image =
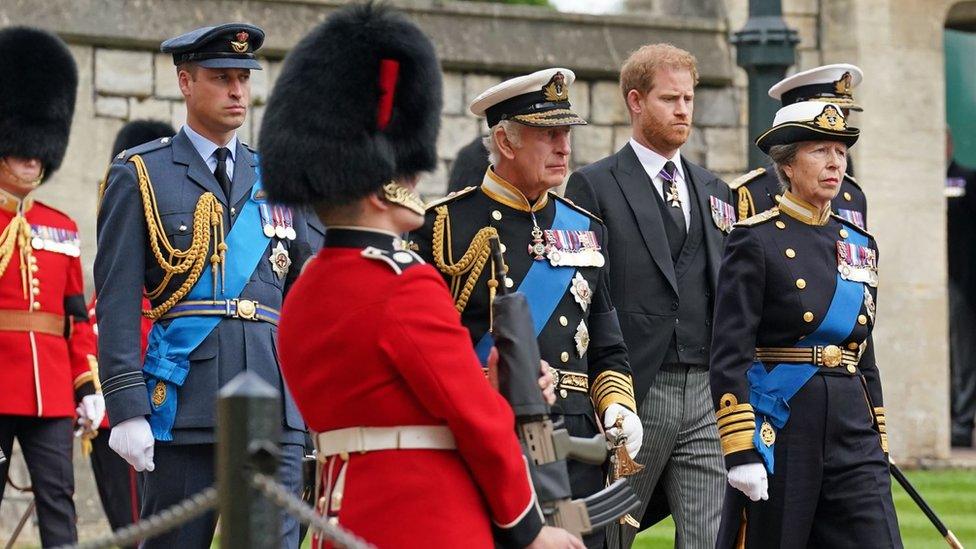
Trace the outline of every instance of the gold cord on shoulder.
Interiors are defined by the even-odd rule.
[[[215,243],[212,254],[209,258],[213,274],[214,299],[216,297],[219,268],[222,283],[226,257],[227,245],[224,239],[223,208],[212,192],[205,192],[197,202],[193,217],[192,242],[186,250],[175,249],[165,233],[146,166],[140,156],[136,155],[128,159],[135,165],[147,226],[147,238],[155,259],[166,274],[158,286],[146,292],[148,298],[153,299],[161,295],[174,275],[189,273],[186,279],[161,305],[142,311],[143,316],[155,321],[182,299],[198,280],[208,259],[211,240]]]
[[[755,205],[750,191],[743,185],[737,189],[738,199],[738,219],[743,220],[755,214]]]
[[[24,297],[28,298],[28,281],[31,277],[29,271],[30,259],[32,255],[30,224],[19,210],[0,234],[0,277],[4,274],[9,263],[14,254],[15,249],[19,249],[20,257],[20,267],[23,293]]]
[[[495,227],[486,226],[479,230],[473,238],[467,250],[457,262],[447,263],[444,258],[445,242],[445,226],[448,222],[448,209],[446,205],[435,207],[436,216],[433,227],[432,242],[432,253],[435,266],[440,272],[453,277],[459,277],[467,273],[468,275],[463,286],[455,297],[455,307],[459,313],[463,311],[490,255],[489,239],[499,236]]]

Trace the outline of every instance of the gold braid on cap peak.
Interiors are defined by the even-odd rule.
[[[416,192],[394,181],[391,181],[383,185],[382,189],[386,200],[392,203],[405,208],[421,216],[425,215],[425,205],[423,201]]]
[[[439,271],[456,279],[462,275],[469,273],[462,288],[454,292],[455,306],[459,313],[463,311],[490,255],[490,239],[499,237],[497,231],[494,227],[487,226],[482,228],[476,233],[467,249],[457,262],[453,262],[451,249],[450,222],[447,204],[435,207],[436,215],[432,233],[432,253],[435,266]],[[447,252],[449,263],[445,261],[445,248]],[[491,292],[490,298],[494,296],[494,288],[489,288]],[[452,287],[456,286],[452,281]]]
[[[735,395],[726,392],[719,401],[719,408],[716,414],[717,422],[723,454],[727,456],[734,453],[755,448],[753,439],[755,432],[755,414],[752,406],[748,403],[739,404]]]
[[[592,385],[590,395],[599,417],[602,417],[607,408],[612,404],[617,403],[636,413],[637,409],[632,377],[627,374],[611,370],[607,370],[599,374]]]
[[[195,207],[191,245],[185,250],[177,249],[169,242],[157,206],[154,192],[145,163],[140,156],[136,155],[128,159],[135,165],[147,228],[147,239],[156,261],[166,274],[158,286],[146,292],[146,298],[155,299],[162,294],[174,275],[189,273],[183,283],[161,304],[141,313],[146,317],[155,321],[182,299],[198,280],[208,259],[211,241],[215,243],[213,253],[209,256],[213,277],[213,288],[215,300],[218,283],[218,267],[220,271],[220,281],[223,282],[223,271],[228,247],[224,239],[223,208],[213,193],[207,192],[200,197]]]

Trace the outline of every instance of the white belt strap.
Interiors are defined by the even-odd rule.
[[[397,449],[414,449],[451,450],[457,447],[452,431],[446,426],[397,426],[393,427],[352,427],[315,434],[315,442],[318,458],[323,461],[329,456],[341,454],[363,453],[373,451]]]

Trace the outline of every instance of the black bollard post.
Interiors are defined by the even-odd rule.
[[[795,47],[799,40],[797,31],[788,28],[782,16],[781,0],[749,0],[749,17],[744,27],[733,35],[731,39],[737,50],[737,64],[746,70],[748,77],[748,129],[750,139],[754,138],[771,125],[779,104],[767,96],[767,90],[784,77],[787,69],[795,63]],[[750,143],[748,149],[749,167],[754,168],[764,165],[767,160],[764,154]]]
[[[280,404],[278,392],[255,374],[245,371],[234,378],[219,393],[218,408],[217,486],[219,491],[220,545],[226,549],[268,548],[275,549],[280,546],[280,511],[248,482],[253,470],[275,476],[278,466],[278,444],[281,429]]]

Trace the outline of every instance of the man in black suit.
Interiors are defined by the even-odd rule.
[[[639,411],[646,439],[637,461],[646,465],[644,471],[630,478],[641,500],[645,503],[660,481],[676,523],[676,547],[714,547],[719,523],[725,473],[709,388],[708,360],[710,347],[712,306],[725,235],[735,221],[731,190],[714,174],[682,157],[679,150],[690,134],[697,72],[694,56],[667,43],[644,46],[631,55],[621,70],[621,88],[630,113],[633,137],[619,152],[575,172],[569,180],[565,195],[603,219],[608,229],[611,300],[617,307],[621,328],[630,354]],[[609,535],[609,548],[629,547],[638,529],[625,525]]]

